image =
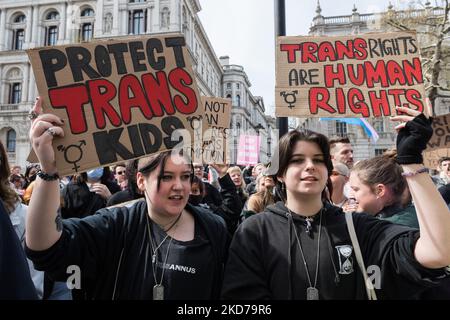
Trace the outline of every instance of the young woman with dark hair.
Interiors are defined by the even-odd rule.
[[[136,178],[137,187],[145,194],[145,201],[136,202],[133,206],[99,210],[95,215],[80,219],[68,219],[61,221],[57,214],[59,203],[59,186],[56,178],[57,172],[52,144],[53,135],[63,135],[62,122],[52,114],[41,114],[41,100],[38,100],[33,110],[40,115],[33,121],[30,132],[30,139],[45,175],[41,173],[36,180],[36,185],[30,203],[27,224],[27,253],[38,268],[48,271],[57,281],[67,279],[67,266],[76,265],[80,268],[82,298],[90,299],[217,299],[220,293],[228,241],[224,220],[200,208],[189,205],[188,200],[193,172],[192,164],[186,159],[175,153],[166,152],[139,159]]]
[[[399,130],[397,144],[397,162],[402,165],[418,214],[420,230],[398,225],[361,213],[346,216],[341,209],[324,200],[323,194],[333,168],[327,138],[320,134],[307,131],[292,131],[280,139],[277,178],[282,186],[280,193],[285,200],[268,207],[267,211],[253,216],[243,222],[236,232],[231,244],[225,274],[222,299],[376,299],[411,298],[427,288],[438,285],[449,275],[445,267],[450,264],[450,215],[447,207],[423,168],[421,154],[432,134],[431,121],[417,111],[398,107],[404,115],[393,117],[392,121],[403,121],[395,128]],[[365,267],[358,268],[356,250],[360,246],[364,263],[372,274],[375,284],[368,285]],[[359,246],[351,239],[346,218],[354,227]]]

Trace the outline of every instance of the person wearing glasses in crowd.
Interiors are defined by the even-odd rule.
[[[118,163],[120,164],[116,164],[113,168],[114,177],[116,182],[119,186],[121,190],[123,190],[127,189],[128,185],[128,180],[126,174],[126,165],[123,163]]]

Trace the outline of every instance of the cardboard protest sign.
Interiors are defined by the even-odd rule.
[[[430,151],[438,149],[446,148],[450,148],[450,114],[446,114],[433,118],[432,126],[433,128],[433,135],[429,142],[428,142],[426,151]]]
[[[254,135],[241,135],[240,137],[238,150],[237,153],[237,165],[254,165],[259,162],[260,142],[260,136]]]
[[[396,32],[333,37],[278,37],[276,51],[276,116],[323,117],[377,117],[395,115],[395,105],[423,111],[425,95],[418,43],[414,32]]]
[[[423,153],[424,163],[425,167],[432,169],[436,169],[438,167],[439,163],[439,159],[442,157],[450,157],[450,148],[445,148],[447,149],[442,149],[431,151],[426,151]]]
[[[157,35],[153,35],[94,41],[87,43],[31,49],[27,51],[32,65],[40,95],[44,98],[43,112],[55,114],[65,121],[65,138],[55,138],[54,145],[58,170],[61,176],[140,157],[150,154],[178,147],[184,138],[180,136],[173,141],[172,133],[180,128],[193,135],[193,119],[203,114],[191,64],[184,37],[177,34]]]
[[[225,163],[230,163],[230,158],[228,144],[228,138],[231,115],[232,104],[230,99],[227,99],[215,97],[207,97],[201,96],[202,109],[203,109],[206,122],[206,130],[203,130],[203,135],[201,148],[197,148],[193,156],[193,161],[201,163],[216,163],[220,164]]]

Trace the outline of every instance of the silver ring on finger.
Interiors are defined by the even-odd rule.
[[[30,119],[31,121],[37,118],[38,116],[38,114],[33,110],[31,110],[28,114],[29,121]]]
[[[51,136],[55,136],[56,134],[55,129],[51,127],[47,129],[46,132],[47,133],[51,135]]]

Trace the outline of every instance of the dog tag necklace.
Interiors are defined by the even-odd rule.
[[[171,245],[173,239],[172,236],[169,242],[164,261],[162,265],[162,270],[161,277],[159,283],[157,282],[156,275],[156,269],[157,262],[152,264],[153,273],[155,284],[153,288],[153,300],[164,300],[164,287],[162,284],[164,276],[165,268],[167,261]]]
[[[322,224],[322,208],[320,214],[319,231],[318,235],[317,252],[316,267],[315,274],[314,285],[312,284],[309,271],[307,264],[302,247],[300,240],[298,236],[296,228],[294,223],[294,231],[299,249],[302,257],[303,264],[304,264],[307,277],[309,285],[306,292],[306,296],[307,300],[319,300],[319,292],[317,288],[317,283],[319,267],[320,253],[320,244]],[[288,209],[291,214],[292,216],[292,212]]]
[[[171,245],[173,238],[171,237],[169,242],[164,261],[162,261],[162,267],[161,265],[162,270],[160,282],[158,283],[156,275],[158,261],[157,258],[159,249],[169,236],[168,233],[159,244],[156,248],[153,243],[149,223],[149,218],[147,214],[147,227],[149,239],[152,251],[152,266],[153,276],[155,283],[153,290],[153,300],[164,300],[164,287],[162,284],[164,276],[165,268],[167,261]],[[181,216],[182,212],[181,212],[174,223],[170,227],[167,231],[168,231],[177,224]]]
[[[151,235],[149,223],[149,217],[147,214],[147,225],[150,242],[152,249],[153,254],[152,255],[152,263],[154,264],[156,260],[156,256],[159,249],[164,242],[165,242],[169,235],[166,233],[170,230],[176,225],[180,218],[183,211],[178,215],[178,216],[175,221],[171,224],[169,228],[165,230],[163,228],[163,231],[167,234],[159,244],[158,246],[154,245],[152,240]]]

